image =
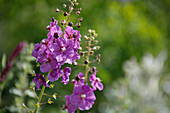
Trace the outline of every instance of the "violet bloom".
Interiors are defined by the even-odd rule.
[[[39,55],[38,60],[40,63],[43,63],[40,67],[41,72],[45,73],[43,72],[49,72],[51,70],[56,69],[59,65],[59,64],[55,58],[53,53],[49,52],[45,53],[47,54],[43,54]]]
[[[101,82],[100,78],[96,78],[96,75],[97,71],[95,71],[91,76],[90,74],[90,78],[89,76],[91,82],[91,86],[96,90],[97,87],[100,91],[103,90],[103,84]]]
[[[70,96],[68,95],[65,96],[66,100],[66,104],[63,109],[67,109],[65,110],[69,113],[75,113],[76,109],[77,109],[76,105],[72,104],[70,101]]]
[[[72,63],[73,61],[72,60],[75,53],[74,52],[73,44],[74,44],[72,40],[68,39],[67,39],[60,38],[56,39],[54,44],[51,44],[50,49],[55,55],[55,57],[60,64],[63,65],[65,63],[73,64]]]
[[[57,68],[52,70],[48,76],[48,80],[52,81],[51,82],[55,81],[59,79],[63,73],[63,72],[60,68],[60,67]]]
[[[38,42],[36,45],[35,43],[34,50],[32,52],[32,57],[33,55],[36,59],[38,57],[38,53],[40,46],[40,44]]]
[[[56,19],[55,22],[50,22],[50,26],[46,27],[49,29],[46,29],[50,31],[49,32],[47,35],[50,40],[54,40],[54,39],[62,36],[62,32],[60,27],[56,24],[58,24],[58,22]]]
[[[38,90],[39,90],[39,89],[42,83],[45,87],[49,87],[49,86],[46,81],[44,77],[43,77],[41,73],[39,74],[35,73],[36,76],[35,77],[33,80],[33,83],[35,83]]]
[[[85,77],[83,73],[81,72],[76,76],[75,77],[74,81],[73,79],[71,83],[75,85],[75,86],[78,85],[84,85],[85,79]]]
[[[73,30],[73,28],[69,26],[67,26],[65,32],[64,37],[63,35],[64,39],[70,39],[74,41],[74,48],[76,49],[80,49],[80,45],[79,42],[81,37],[80,32],[81,31]]]
[[[62,81],[60,82],[64,82],[65,85],[68,84],[69,80],[69,76],[71,73],[71,68],[69,67],[65,67],[63,72]]]
[[[80,110],[89,110],[92,106],[94,104],[94,100],[96,100],[96,98],[94,94],[94,89],[91,89],[89,86],[85,85],[79,85],[76,87],[74,87],[74,89],[73,93],[70,98],[70,102],[73,104],[77,105]]]

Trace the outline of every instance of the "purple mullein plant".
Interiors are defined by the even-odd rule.
[[[40,107],[40,105],[41,99],[44,93],[45,87],[49,87],[51,82],[57,81],[61,76],[62,78],[61,82],[65,83],[64,84],[64,85],[68,85],[69,84],[69,80],[71,73],[71,68],[69,67],[64,67],[64,64],[68,64],[72,65],[73,64],[79,66],[84,66],[85,68],[85,73],[79,72],[79,74],[75,76],[75,80],[74,78],[71,83],[74,84],[74,89],[72,94],[71,95],[67,95],[65,96],[66,100],[66,104],[64,107],[68,113],[75,113],[75,111],[79,112],[81,110],[88,110],[93,107],[94,102],[96,99],[94,92],[97,88],[101,91],[103,88],[103,84],[102,84],[100,79],[96,77],[96,73],[97,73],[96,69],[90,67],[91,64],[96,62],[100,63],[100,55],[94,55],[94,52],[100,48],[101,47],[97,46],[96,45],[98,41],[94,39],[98,36],[97,35],[94,30],[89,30],[89,32],[88,36],[84,36],[85,40],[87,40],[85,49],[83,51],[80,45],[81,37],[80,31],[76,30],[74,26],[78,28],[80,28],[83,19],[82,17],[76,20],[79,21],[75,24],[73,24],[72,20],[71,22],[70,15],[75,12],[79,16],[82,8],[74,8],[74,6],[78,4],[76,0],[69,0],[70,4],[69,6],[68,4],[69,12],[66,12],[56,8],[56,13],[62,12],[62,14],[68,19],[64,20],[61,20],[60,22],[53,17],[51,23],[50,21],[50,25],[46,28],[48,32],[47,36],[48,37],[43,39],[40,43],[35,44],[34,50],[32,52],[32,56],[34,56],[37,60],[35,61],[39,64],[41,72],[44,73],[48,72],[48,74],[43,74],[44,76],[43,77],[41,73],[40,74],[36,73],[36,75],[33,81],[36,85],[37,89],[39,90],[41,86],[42,83],[43,85],[38,100],[35,106],[35,109],[30,112],[36,113],[38,108]],[[80,55],[83,56],[87,57],[83,64],[79,64],[75,61],[79,59],[80,59]],[[90,56],[95,56],[96,60],[90,61]],[[65,4],[62,5],[65,9],[68,6]],[[88,77],[90,73],[94,73],[89,77]],[[80,54],[79,56],[79,50],[81,50]],[[89,82],[91,82],[91,86],[90,87]],[[61,28],[60,26],[59,24],[61,24]],[[89,80],[87,79],[90,78]]]

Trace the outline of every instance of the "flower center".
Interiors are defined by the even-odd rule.
[[[62,45],[60,49],[62,52],[66,51],[66,48],[63,46]]]
[[[86,98],[86,96],[87,95],[83,94],[81,96],[82,99]]]

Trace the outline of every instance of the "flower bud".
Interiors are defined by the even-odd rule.
[[[49,25],[45,28],[49,31],[50,31],[50,27]]]
[[[77,9],[80,11],[83,9],[81,8]]]
[[[76,14],[79,15],[80,13],[80,11],[77,11]]]
[[[64,12],[63,15],[66,16],[67,16],[67,12]]]
[[[84,64],[88,64],[88,61],[86,60],[85,59]]]
[[[71,27],[73,24],[72,22],[69,22],[68,25],[69,26]]]
[[[63,8],[66,8],[68,6],[65,4],[63,4]]]
[[[79,3],[75,3],[75,5],[79,5]]]
[[[76,62],[74,62],[74,66],[77,66],[79,64]]]
[[[77,2],[77,0],[72,0],[72,2]]]
[[[90,54],[93,55],[94,53],[94,51],[90,51]]]
[[[52,22],[54,22],[55,18],[53,16],[52,18]]]
[[[98,40],[95,40],[94,43],[97,44],[98,44]]]
[[[93,31],[90,29],[87,31],[90,33]]]
[[[88,38],[85,34],[84,37],[87,41],[89,38],[89,36]]]
[[[83,19],[83,18],[82,16],[79,20],[81,23]]]
[[[92,38],[91,36],[92,41],[96,39],[92,36]]]
[[[66,23],[65,19],[64,21],[63,19],[61,22],[62,25],[65,25]]]
[[[60,11],[57,7],[56,9],[56,13],[58,13]]]
[[[81,52],[80,55],[83,56],[84,56],[84,52]]]
[[[77,23],[76,27],[77,25],[77,28],[80,28],[81,24],[79,23]]]

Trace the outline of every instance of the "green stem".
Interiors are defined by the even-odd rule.
[[[71,13],[73,9],[72,10],[73,6],[73,4],[70,0],[71,4],[68,15],[67,17],[68,17],[66,21],[66,25],[64,25],[62,37],[63,37],[66,29],[66,27],[68,23],[70,16]]]
[[[32,113],[36,113],[39,107],[40,107],[40,103],[44,92],[45,90],[45,86],[43,84],[43,87],[38,98],[37,104],[35,106],[34,112]],[[48,80],[47,76],[46,78],[46,82]],[[52,71],[50,70],[47,75]]]
[[[36,113],[38,109],[39,105],[40,102],[44,92],[45,88],[44,84],[43,87],[39,96],[39,98],[36,105],[35,104],[35,109],[33,113]]]
[[[85,85],[88,81],[88,75],[89,61],[90,53],[91,39],[92,37],[90,33],[90,37],[88,45],[88,52],[86,57],[86,61],[88,61],[87,65],[86,63],[85,72]]]
[[[80,111],[78,107],[77,109],[77,113],[80,113]]]

